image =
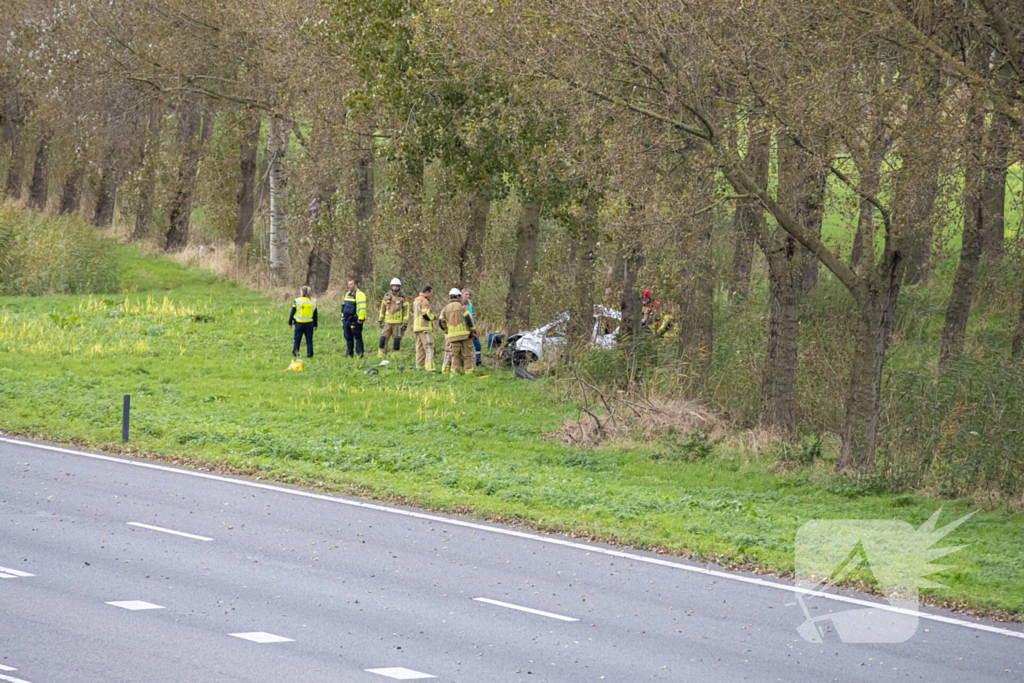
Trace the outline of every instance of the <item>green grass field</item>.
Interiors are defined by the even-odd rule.
[[[128,452],[186,458],[251,475],[518,523],[726,563],[752,564],[781,574],[792,570],[794,535],[803,522],[817,518],[897,518],[918,526],[943,505],[942,524],[975,509],[971,500],[938,500],[913,494],[876,493],[832,475],[830,461],[778,473],[775,460],[723,445],[705,460],[690,463],[678,438],[585,451],[562,446],[544,437],[576,414],[550,378],[530,384],[495,366],[478,375],[453,378],[387,369],[368,377],[362,364],[345,360],[338,311],[322,309],[315,356],[303,372],[287,372],[291,348],[287,305],[210,275],[121,246],[116,253],[124,293],[86,296],[0,297],[0,430],[114,449],[120,448],[121,396],[132,394],[132,439]],[[942,543],[970,545],[946,559],[957,567],[935,577],[950,587],[933,591],[930,598],[1024,617],[1024,516],[1004,510],[981,512]],[[411,347],[390,365],[413,365]],[[365,337],[372,351],[376,332],[368,326]]]

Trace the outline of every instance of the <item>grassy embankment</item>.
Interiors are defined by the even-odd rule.
[[[120,450],[120,395],[133,395],[133,434],[129,452],[175,456],[268,479],[309,483],[329,490],[410,502],[440,510],[465,512],[649,548],[671,549],[699,559],[750,564],[782,574],[792,570],[794,535],[803,522],[817,518],[897,518],[918,526],[943,504],[942,524],[976,508],[970,499],[941,501],[913,494],[872,493],[831,475],[828,459],[781,472],[773,460],[724,443],[710,455],[675,436],[632,447],[614,445],[590,452],[564,447],[544,437],[575,414],[550,378],[529,384],[493,367],[483,376],[450,378],[389,369],[368,377],[362,365],[344,360],[338,312],[322,310],[316,357],[302,373],[285,371],[291,354],[286,306],[208,274],[120,247],[115,252],[120,281],[116,293],[80,296],[0,297],[0,430]],[[957,567],[936,577],[950,587],[931,592],[929,599],[1024,616],[1024,516],[1005,510],[979,513],[942,543],[971,545],[947,559]],[[401,364],[411,365],[411,349],[405,348]]]

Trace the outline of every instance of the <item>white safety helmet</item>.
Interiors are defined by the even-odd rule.
[[[393,278],[390,283],[391,286],[397,285],[401,286],[401,282],[399,278]]]
[[[461,291],[457,288],[452,288],[449,293],[450,296],[461,296]]]

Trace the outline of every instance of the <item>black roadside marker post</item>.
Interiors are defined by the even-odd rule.
[[[129,438],[130,405],[130,395],[124,395],[123,404],[122,435],[123,442],[128,442]]]

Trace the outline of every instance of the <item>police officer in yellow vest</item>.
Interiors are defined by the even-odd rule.
[[[317,328],[317,313],[316,300],[309,297],[310,289],[307,285],[300,288],[300,297],[294,300],[289,319],[289,326],[294,328],[293,356],[297,356],[303,336],[306,340],[307,357],[313,358],[313,333]]]
[[[343,319],[343,331],[347,346],[346,357],[352,357],[354,347],[355,354],[362,358],[364,353],[362,331],[364,322],[367,316],[367,297],[358,287],[358,282],[353,279],[348,282],[348,290],[344,298],[341,311]]]
[[[434,345],[432,336],[433,322],[436,318],[430,311],[430,300],[432,296],[432,287],[426,286],[412,303],[412,321],[415,338],[415,360],[417,369],[433,372],[435,370],[433,358],[434,352]]]
[[[393,350],[397,353],[400,349],[402,333],[408,324],[409,312],[409,299],[401,294],[401,280],[393,277],[390,284],[390,292],[382,299],[378,322],[381,326],[381,334],[379,343],[378,356],[382,357],[387,354],[387,340],[393,337]]]
[[[451,371],[453,375],[460,369],[467,374],[473,372],[474,364],[474,349],[471,338],[474,328],[473,321],[466,306],[461,302],[461,291],[454,287],[449,294],[451,299],[448,305],[441,311],[439,323],[446,334],[446,342],[449,347]]]

